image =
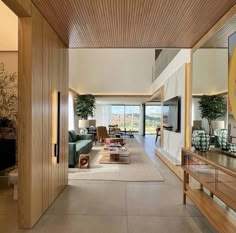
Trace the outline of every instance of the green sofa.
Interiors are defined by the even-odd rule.
[[[93,135],[89,134],[83,135],[78,135],[72,130],[70,131],[69,132],[69,167],[75,167],[78,163],[80,154],[85,154],[89,153],[92,148],[93,144]]]

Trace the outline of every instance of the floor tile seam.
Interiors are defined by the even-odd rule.
[[[111,180],[108,182],[113,182],[111,183],[104,183],[102,184],[108,185],[112,185],[118,183],[122,184],[123,183],[125,184],[123,185],[135,183],[141,184],[144,183],[142,184],[148,183],[146,184],[151,183],[157,182],[155,183],[157,184],[153,184],[151,185],[162,184],[166,181],[165,180],[155,181],[121,181]],[[82,185],[95,185],[101,182],[100,180],[90,180],[89,178],[89,181],[93,181],[98,183],[90,183],[92,184],[88,183]],[[73,184],[69,184],[68,186],[73,186]]]
[[[178,216],[169,215],[171,216],[154,215],[129,215],[126,217],[153,217],[168,218],[182,218],[180,219],[185,218],[202,218],[202,216],[180,216],[182,215]]]
[[[129,233],[129,228],[128,225],[129,227],[128,220],[128,204],[127,189],[127,182],[125,185],[125,200],[126,214],[126,225],[127,233]]]
[[[150,214],[143,214],[137,215],[139,214],[134,215],[132,214],[128,214],[127,217],[165,217],[167,218],[172,217],[181,218],[194,217],[196,216],[186,215],[163,215],[159,214],[161,215],[153,214],[154,215]]]
[[[108,214],[83,214],[79,213],[81,214],[71,213],[58,214],[46,213],[45,216],[76,216],[74,215],[81,216],[101,216],[105,217],[105,216],[120,217],[127,217],[126,213],[125,215],[122,215],[118,214],[120,215]]]

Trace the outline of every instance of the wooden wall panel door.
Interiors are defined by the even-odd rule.
[[[32,215],[31,213],[32,222],[36,222],[42,214],[42,204],[43,196],[42,198],[43,182],[43,174],[42,170],[43,166],[43,150],[42,152],[43,144],[43,110],[42,79],[43,71],[42,67],[43,57],[43,19],[41,15],[37,9],[34,6],[32,9],[33,18],[32,16],[32,97],[31,95],[32,101],[32,139],[31,137],[32,149],[31,154],[32,162],[31,167],[32,165],[31,180],[32,178],[31,187],[31,197]]]
[[[32,117],[31,113],[32,105],[32,51],[32,18],[19,18],[19,39],[18,68],[18,110],[19,108],[18,117],[18,183],[18,190],[19,194],[18,203],[18,219],[20,227],[28,227],[32,226],[31,219],[31,182],[32,184],[31,176],[32,166],[31,159],[32,143],[31,145],[32,125]]]
[[[68,111],[68,50],[54,31],[42,16],[36,7],[32,4],[32,17],[20,18],[19,23],[19,105],[19,139],[18,143],[19,151],[19,226],[23,228],[29,228],[33,226],[48,207],[64,188],[67,183],[68,151],[67,153],[68,143],[67,119]],[[61,93],[61,117],[60,121],[61,125],[60,132],[60,163],[57,163],[54,153],[54,145],[57,141],[57,94],[59,90]]]
[[[57,197],[58,193],[58,185],[59,187],[58,178],[59,174],[58,169],[59,166],[56,161],[56,157],[54,155],[54,149],[53,151],[54,146],[57,142],[57,97],[59,78],[59,72],[58,68],[59,66],[58,64],[59,60],[58,55],[59,57],[58,48],[58,43],[57,36],[53,34],[51,36],[52,41],[52,45],[51,47],[52,51],[52,55],[50,63],[51,63],[51,78],[50,76],[51,82],[52,103],[52,146],[52,162],[51,166],[52,170],[52,198],[53,200]]]
[[[51,105],[50,96],[50,84],[49,65],[48,67],[49,62],[50,52],[49,48],[50,46],[50,42],[49,38],[50,36],[50,32],[48,27],[45,27],[45,23],[43,21],[43,64],[42,62],[43,68],[43,75],[42,79],[43,85],[42,95],[43,101],[43,152],[43,211],[45,211],[50,204],[51,203],[50,199],[51,175],[50,168],[51,160],[51,156],[49,156],[51,151],[50,146],[51,144],[49,140],[51,137],[50,129],[51,129],[50,119],[51,119],[50,109]]]

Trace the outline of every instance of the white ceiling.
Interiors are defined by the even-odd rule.
[[[126,106],[128,104],[140,104],[150,100],[150,98],[148,97],[96,97],[96,104],[102,104],[100,105],[105,104],[105,105],[108,104],[124,104],[125,102]]]
[[[81,94],[86,93],[105,95],[144,95],[151,94],[152,76],[152,71],[155,60],[155,49],[69,49],[69,86]]]

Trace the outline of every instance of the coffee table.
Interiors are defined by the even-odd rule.
[[[100,163],[105,163],[109,164],[116,163],[125,164],[129,164],[130,162],[130,154],[128,150],[123,148],[115,148],[113,146],[111,150],[107,150],[107,149],[102,151],[102,157],[100,161]]]
[[[129,157],[129,151],[128,153],[127,149],[123,149],[117,148],[117,149],[116,151],[116,147],[115,150],[109,151],[110,155],[110,159],[115,161],[119,161],[120,159],[120,157]]]

